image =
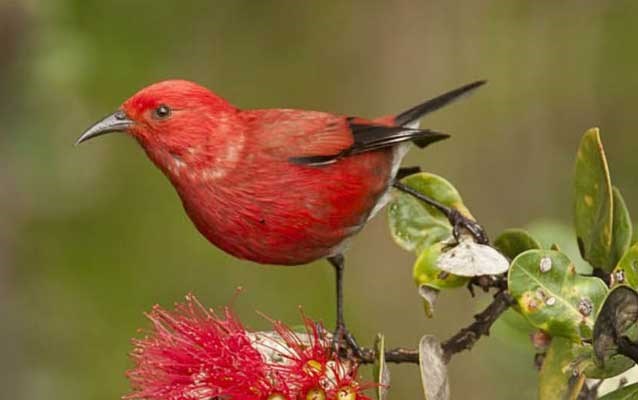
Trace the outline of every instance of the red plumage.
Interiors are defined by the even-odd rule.
[[[340,253],[346,239],[360,230],[389,186],[394,172],[396,145],[353,154],[326,165],[307,165],[291,162],[293,158],[334,155],[347,150],[355,143],[351,125],[391,126],[392,117],[371,121],[320,112],[284,109],[242,111],[202,87],[188,81],[166,81],[144,88],[124,103],[122,109],[135,124],[128,130],[139,142],[152,160],[169,178],[177,190],[187,213],[200,232],[215,245],[238,257],[262,263],[289,265],[301,264]],[[170,108],[170,116],[163,120],[154,113],[162,104]]]

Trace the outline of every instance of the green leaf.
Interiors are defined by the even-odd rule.
[[[383,334],[379,333],[376,337],[375,344],[375,350],[377,355],[377,359],[373,368],[374,379],[377,384],[376,391],[376,396],[378,400],[386,400],[387,394],[390,384],[390,372],[385,359],[385,342]]]
[[[571,347],[569,351],[572,357],[569,366],[573,371],[576,370],[583,373],[588,379],[604,379],[616,376],[628,370],[634,365],[633,361],[623,356],[617,356],[611,357],[603,366],[597,361],[594,353],[594,349],[591,344],[584,342],[580,343],[570,342]],[[565,338],[555,338],[565,341]]]
[[[615,266],[627,251],[631,244],[633,233],[633,227],[630,215],[625,202],[618,188],[613,187],[612,191],[613,195],[613,222],[612,247],[611,260],[612,266]]]
[[[591,265],[581,257],[575,236],[573,227],[569,225],[549,220],[538,220],[530,224],[526,228],[541,244],[541,248],[548,248],[559,251],[565,254],[574,262],[577,272],[582,275],[592,275],[593,270]]]
[[[609,357],[617,354],[617,339],[626,335],[629,330],[638,320],[638,293],[633,289],[627,286],[621,285],[616,287],[610,291],[598,315],[594,329],[593,342],[596,357],[602,365],[607,361]]]
[[[538,330],[533,326],[530,323],[526,318],[522,316],[520,312],[511,307],[501,315],[494,324],[489,334],[502,341],[506,341],[511,344],[520,347],[524,351],[529,351],[530,339],[531,335]]]
[[[426,400],[448,400],[450,396],[447,369],[446,365],[443,359],[443,351],[436,337],[430,335],[426,335],[421,338],[419,345],[419,360],[422,383]]]
[[[621,259],[616,267],[612,272],[611,277],[612,281],[612,285],[625,284],[634,288],[638,288],[638,243],[630,247]]]
[[[633,384],[629,385],[616,390],[605,395],[599,398],[599,400],[632,400],[638,398],[638,382]]]
[[[590,345],[584,345],[579,348],[578,352],[580,355],[579,365],[584,371],[587,378],[594,379],[605,379],[617,376],[633,367],[635,363],[630,359],[621,355],[616,355],[612,356],[602,365],[596,360],[593,347]]]
[[[607,292],[607,287],[603,281],[594,277],[584,277],[577,274],[574,266],[566,255],[557,251],[549,250],[528,250],[515,258],[512,262],[508,276],[508,286],[510,292],[517,302],[518,308],[522,315],[526,317],[531,324],[553,336],[565,337],[577,341],[591,338],[594,322],[594,317],[602,302]]]
[[[434,308],[439,294],[439,290],[429,286],[425,285],[418,285],[418,292],[422,299],[425,313],[428,318],[432,318],[434,314]]]
[[[547,352],[540,371],[539,378],[539,399],[542,400],[575,400],[578,396],[586,377],[571,363],[575,356],[573,343],[566,339],[555,336]]]
[[[495,247],[511,260],[512,260],[521,253],[527,250],[536,249],[541,249],[541,244],[526,231],[521,229],[509,229],[504,231],[495,239],[493,243]]]
[[[420,253],[423,249],[451,236],[452,228],[447,219],[441,212],[408,194],[397,191],[396,196],[388,208],[389,224],[391,234],[396,243],[406,250]],[[418,173],[402,179],[403,183],[444,205],[455,208],[465,215],[471,217],[470,213],[463,204],[461,197],[457,190],[445,179],[436,175],[427,173]]]
[[[438,290],[463,286],[468,282],[469,278],[457,276],[441,270],[437,265],[444,244],[439,242],[424,249],[416,261],[413,268],[413,277],[418,287],[424,285]]]
[[[635,364],[632,360],[626,357],[619,355],[610,357],[604,364],[600,363],[594,353],[594,348],[589,342],[572,343],[574,356],[572,363],[578,370],[583,372],[587,378],[594,379],[604,379],[616,376],[630,369]]]
[[[612,190],[608,167],[598,128],[592,128],[585,133],[579,147],[576,162],[574,185],[575,228],[582,257],[595,267],[600,268],[608,272],[615,266],[612,255],[612,241],[613,207]]]

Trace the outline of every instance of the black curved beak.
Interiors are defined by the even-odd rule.
[[[134,121],[130,120],[124,112],[120,110],[107,116],[90,127],[79,137],[75,143],[77,145],[92,138],[111,132],[124,131],[131,127],[134,123]]]

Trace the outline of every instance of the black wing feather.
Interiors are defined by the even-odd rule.
[[[372,151],[391,146],[408,141],[418,141],[424,144],[428,144],[448,138],[449,135],[431,130],[427,129],[415,129],[398,126],[386,126],[370,125],[352,124],[350,125],[355,141],[351,148],[348,149],[348,154],[356,154],[368,151]]]
[[[352,146],[336,154],[327,155],[296,157],[290,158],[290,161],[297,164],[317,166],[330,164],[344,157],[385,148],[404,142],[411,141],[415,141],[421,147],[449,137],[449,135],[431,130],[425,130],[408,128],[399,126],[390,126],[374,125],[350,123],[350,128],[354,138],[354,142]]]
[[[427,114],[437,110],[460,98],[486,83],[482,80],[468,84],[426,101],[398,115],[395,120],[396,126],[388,126],[356,123],[354,118],[349,119],[348,123],[354,138],[354,142],[352,146],[336,154],[295,157],[288,159],[296,164],[317,166],[331,164],[344,157],[385,148],[404,142],[411,141],[420,148],[449,137],[450,135],[426,129],[414,129],[405,126]]]

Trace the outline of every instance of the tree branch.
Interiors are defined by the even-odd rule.
[[[405,348],[397,348],[386,351],[385,356],[386,362],[397,363],[408,363],[419,364],[419,355],[418,350]],[[376,352],[372,349],[362,349],[364,357],[360,361],[360,363],[365,364],[373,364],[376,360]]]
[[[500,291],[494,296],[494,300],[488,306],[485,310],[475,316],[475,321],[468,326],[462,329],[456,334],[446,341],[442,343],[443,355],[445,362],[449,362],[453,355],[462,351],[471,349],[481,336],[487,336],[492,325],[513,303],[512,297],[505,291]],[[419,363],[419,350],[402,348],[396,348],[386,352],[385,355],[386,362],[397,363]],[[374,363],[376,359],[376,354],[374,350],[370,349],[362,349],[363,357],[360,361],[363,364]]]
[[[488,306],[485,310],[475,316],[475,321],[468,326],[462,329],[456,334],[442,344],[444,355],[444,360],[448,363],[453,355],[462,351],[471,349],[481,336],[487,336],[493,323],[513,304],[513,298],[505,291],[500,291],[494,296],[494,300]]]

